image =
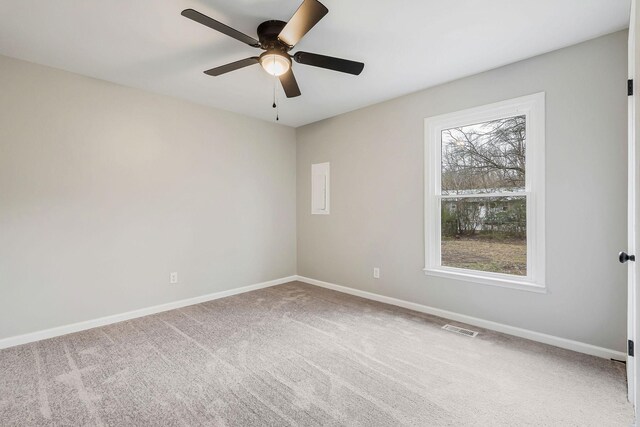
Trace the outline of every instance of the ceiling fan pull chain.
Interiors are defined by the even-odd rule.
[[[278,79],[274,78],[273,95],[273,103],[272,108],[276,108],[277,107],[276,100],[276,86],[277,82],[275,81]]]
[[[277,100],[276,95],[276,88],[278,80],[278,79],[275,75],[274,77],[274,84],[273,99],[273,103],[272,107],[276,109],[276,121],[279,121],[279,109],[276,100]]]

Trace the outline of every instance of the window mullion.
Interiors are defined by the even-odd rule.
[[[466,194],[447,194],[449,195],[436,194],[436,197],[440,199],[468,199],[498,197],[523,197],[528,195],[531,191],[521,191],[517,192],[502,192],[488,193]]]

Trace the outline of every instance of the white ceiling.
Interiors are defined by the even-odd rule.
[[[298,126],[543,53],[626,28],[631,0],[322,0],[330,12],[298,45],[297,49],[362,61],[367,65],[359,77],[293,63],[302,94],[299,98],[285,99],[280,86],[280,123]],[[182,9],[193,8],[254,37],[257,25],[267,19],[288,20],[302,0],[0,0],[0,53],[6,55],[259,118],[272,121],[276,118],[272,107],[273,79],[256,65],[219,77],[208,77],[203,70],[254,55],[259,51],[181,16]]]

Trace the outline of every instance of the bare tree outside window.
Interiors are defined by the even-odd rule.
[[[514,116],[486,122],[447,129],[441,132],[441,240],[442,265],[452,267],[525,276],[527,272],[526,233],[526,197],[518,194],[525,192],[526,116]]]

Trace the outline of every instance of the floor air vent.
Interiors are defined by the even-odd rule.
[[[458,327],[449,324],[445,324],[442,328],[443,329],[463,335],[471,337],[475,337],[478,333],[478,332]]]

